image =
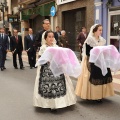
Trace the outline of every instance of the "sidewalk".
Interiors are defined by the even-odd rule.
[[[113,83],[114,89],[116,94],[120,95],[120,71],[116,72],[115,75],[112,71],[113,79]],[[24,51],[23,50],[22,57],[22,58],[24,62],[28,62],[28,57],[26,52]],[[11,54],[13,53],[9,52],[8,51],[7,56],[11,57],[13,55]],[[77,52],[76,54],[78,54]]]
[[[112,71],[113,79],[113,84],[115,92],[115,93],[120,95],[120,71],[116,72],[115,75]]]

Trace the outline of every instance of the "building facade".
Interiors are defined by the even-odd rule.
[[[94,9],[94,0],[7,0],[8,8],[6,15],[7,16],[6,21],[7,19],[9,24],[8,28],[12,31],[13,27],[14,28],[18,29],[21,33],[23,40],[24,38],[24,36],[28,33],[28,29],[29,27],[33,28],[33,30],[34,34],[38,33],[36,32],[42,29],[42,21],[47,18],[48,19],[50,20],[52,30],[55,31],[56,26],[60,26],[61,30],[65,30],[67,34],[70,48],[75,51],[79,51],[78,43],[77,43],[76,39],[78,35],[81,30],[81,26],[82,27],[86,26],[88,33],[90,28],[94,23],[94,14],[95,16]],[[55,10],[54,12],[56,13],[53,17],[51,14],[51,7],[55,6]],[[17,19],[16,17],[17,15]]]
[[[15,28],[19,30],[20,32],[20,21],[19,17],[20,17],[18,9],[19,5],[18,7],[18,1],[16,0],[17,1],[13,0],[2,0],[0,1],[1,7],[0,11],[1,9],[0,16],[1,16],[0,19],[0,27],[4,27],[7,34],[8,30],[10,30],[12,33],[13,28]]]
[[[45,19],[49,19],[51,23],[51,29],[54,30],[55,30],[55,27],[54,27],[56,23],[56,17],[52,17],[50,14],[51,7],[54,6],[55,6],[55,1],[53,0],[19,0],[19,2],[18,2],[21,7],[20,9],[21,17],[20,16],[21,22],[21,31],[25,36],[27,32],[29,27],[33,28],[33,31],[36,35],[37,31],[38,31],[42,29],[42,21]]]
[[[57,13],[58,25],[67,32],[68,39],[69,43],[71,49],[75,51],[78,51],[78,45],[76,39],[77,36],[81,30],[81,26],[82,27],[86,26],[88,33],[90,28],[94,23],[94,0],[57,0],[57,6],[58,4]]]
[[[119,43],[120,39],[120,0],[95,0],[95,23],[99,23],[103,25],[103,36],[107,41],[107,45],[111,44],[116,46],[119,51],[120,47],[119,48],[120,44],[120,41]]]

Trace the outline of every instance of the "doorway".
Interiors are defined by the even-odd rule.
[[[108,15],[108,44],[114,45],[118,50],[120,53],[120,10],[116,10],[118,11],[110,11]]]
[[[73,51],[79,51],[79,49],[78,44],[76,40],[77,36],[81,30],[81,28],[85,26],[86,24],[86,18],[85,20],[86,12],[86,8],[79,8],[81,9],[76,9],[63,12],[62,15],[62,30],[63,28],[66,32],[68,38],[69,46]]]

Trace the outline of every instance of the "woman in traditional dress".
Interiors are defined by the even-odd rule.
[[[71,79],[67,76],[63,74],[60,75],[56,77],[55,78],[52,72],[49,67],[50,63],[49,62],[45,64],[40,66],[40,64],[37,69],[37,74],[35,83],[34,92],[34,106],[37,107],[46,108],[50,108],[52,112],[53,111],[58,108],[61,108],[66,107],[72,105],[76,103],[76,94],[75,96],[73,85]],[[45,40],[42,41],[42,45],[39,52],[39,55],[40,57],[47,48],[48,47],[58,47],[54,41],[54,33],[51,31],[47,31],[46,33],[45,31],[44,38]]]
[[[100,24],[96,24],[91,27],[90,32],[83,46],[83,59],[81,64],[82,66],[82,72],[78,79],[77,85],[76,87],[76,91],[75,91],[77,96],[80,96],[80,98],[90,100],[95,100],[99,102],[101,102],[102,98],[110,96],[113,96],[114,94],[113,86],[112,81],[112,77],[111,72],[109,68],[107,69],[108,71],[106,75],[104,76],[103,77],[101,69],[94,65],[94,63],[89,63],[90,50],[94,47],[97,46],[103,46],[106,42],[104,38],[102,36],[101,38],[102,30],[102,26]]]

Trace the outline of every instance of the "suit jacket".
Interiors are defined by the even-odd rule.
[[[59,37],[59,46],[61,46],[62,48],[61,44],[63,44],[63,47],[69,47],[68,46],[68,38],[65,34],[64,38],[61,34]]]
[[[35,38],[35,42],[36,46],[41,47],[42,37],[42,35],[46,30],[43,29],[43,30],[38,31]]]
[[[15,36],[11,36],[10,39],[10,50],[13,51],[16,49],[18,52],[22,52],[23,50],[22,38],[19,34],[18,37],[18,42],[16,42],[16,40]]]
[[[86,40],[88,34],[86,32],[86,38],[85,35],[81,32],[80,32],[77,38],[77,41],[83,45],[85,40]]]
[[[2,40],[1,35],[0,33],[0,48],[1,48],[6,51],[8,48],[9,50],[9,42],[8,35],[6,34],[4,34],[4,38]]]
[[[29,48],[29,51],[34,51],[32,50],[36,51],[35,40],[35,35],[33,35],[33,41],[31,38],[29,34],[25,36],[24,39],[24,44],[25,50],[28,50]]]
[[[59,37],[57,32],[54,32],[54,37],[56,40],[58,46],[59,43]],[[59,31],[60,35],[62,34],[60,33]]]

